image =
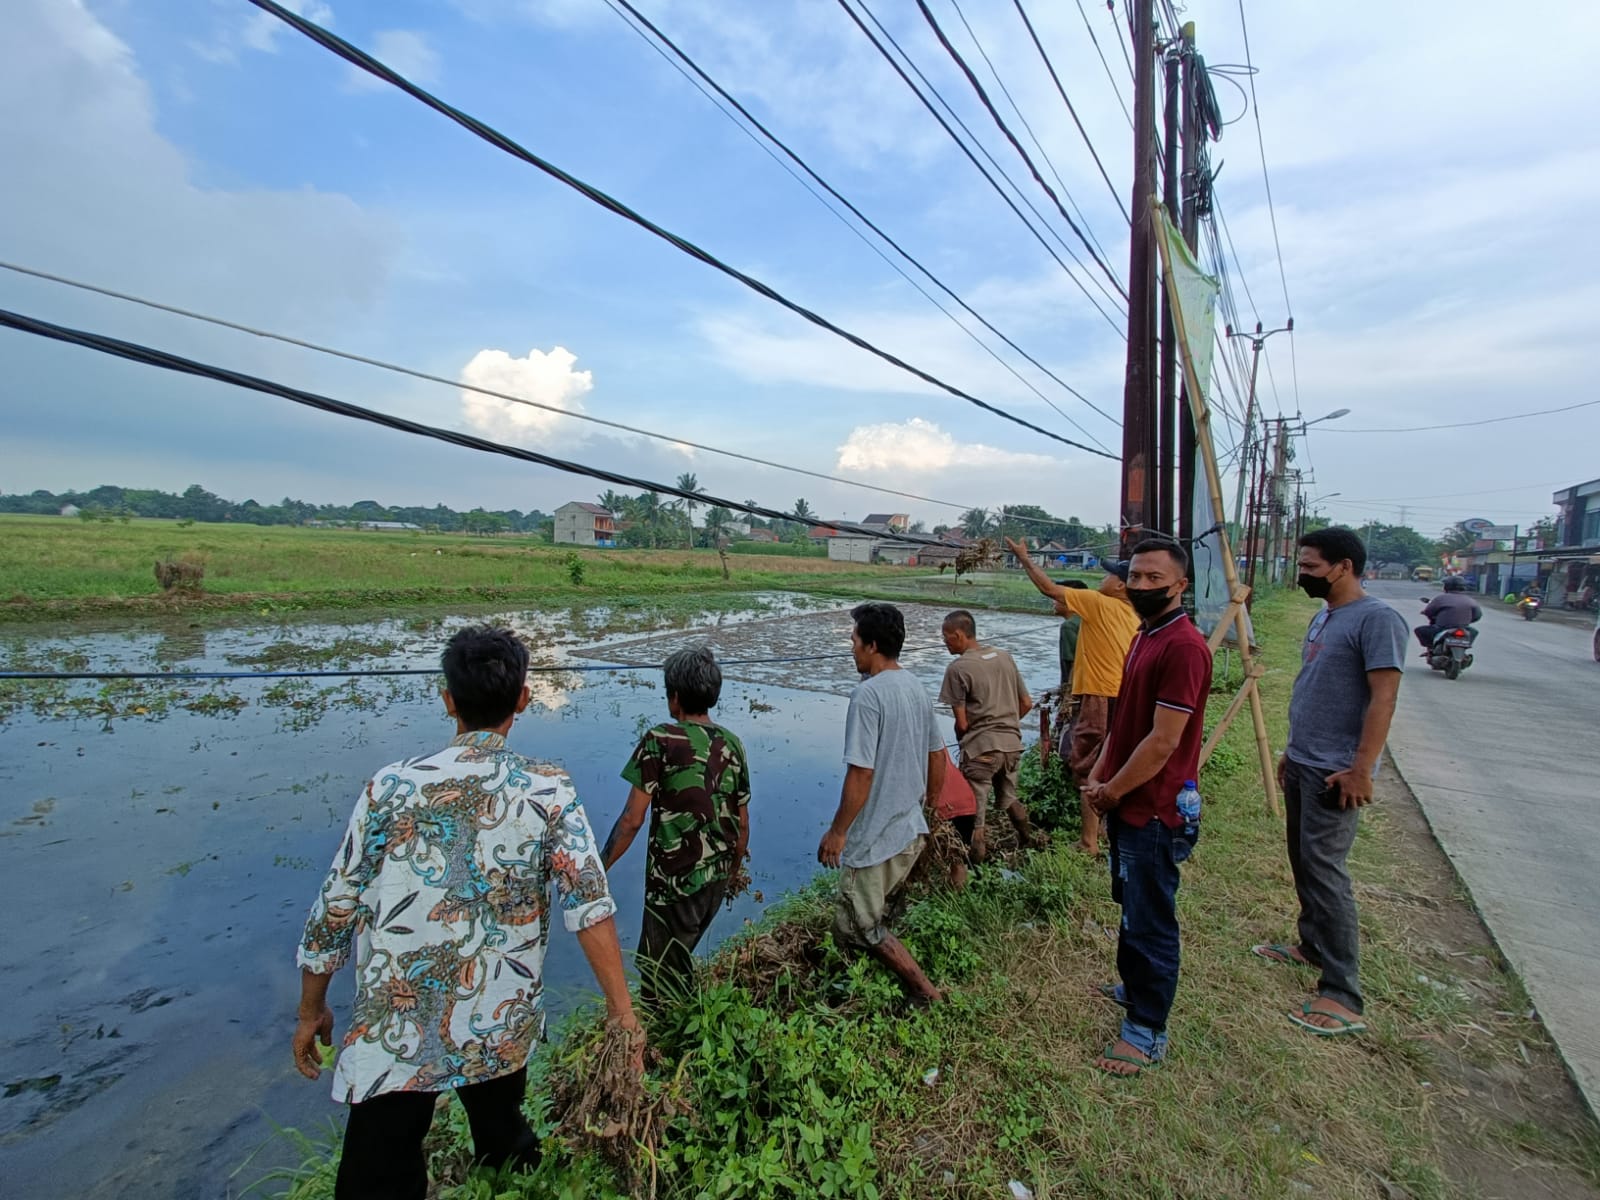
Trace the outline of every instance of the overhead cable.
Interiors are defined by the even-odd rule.
[[[1131,219],[1125,201],[1111,180],[1098,152],[1080,119],[1029,17],[1020,0],[1013,0],[1014,5],[1026,29],[1058,92],[1122,215],[1131,224]],[[1119,104],[1122,98],[1118,92]]]
[[[627,0],[605,0],[620,17],[622,9],[648,31],[635,30],[647,40],[651,34],[775,147],[936,287],[1018,354],[1075,397],[1114,424],[1120,426],[1121,422],[1094,403],[1002,332],[842,194],[713,78],[692,58]],[[1088,436],[1093,437],[999,356],[985,343],[958,321],[958,325],[1062,416]],[[920,291],[921,287],[849,223],[844,222]]]
[[[1539,416],[1559,414],[1600,405],[1600,398],[1559,407],[1477,420],[1407,427],[1346,428],[1331,425],[1324,431],[1345,434],[1380,434],[1420,432],[1473,427],[1520,420]]]
[[[624,487],[653,492],[710,507],[721,507],[767,519],[809,525],[819,524],[816,519],[690,490],[571,461],[521,447],[509,446],[465,433],[429,425],[226,368],[196,361],[148,346],[64,326],[0,309],[0,326],[170,371],[212,380],[291,401],[310,408],[485,453],[491,453]],[[826,527],[855,535],[919,545],[942,544],[933,537],[870,529],[857,523],[828,520]]]
[[[940,499],[821,472],[689,440],[677,435],[666,434],[533,400],[515,394],[474,385],[397,364],[186,309],[17,264],[0,260],[1,269],[204,323],[429,382],[533,408],[564,417],[761,466],[870,491],[949,508],[969,510],[977,505]]]
[[[1075,284],[1105,321],[1126,341],[1126,332],[1122,325],[1101,306],[1085,285],[1059,255],[1039,230],[1028,218],[950,124],[927,97],[880,39],[870,30],[847,0],[836,0],[840,6],[977,169],[984,178]],[[1000,172],[998,164],[960,119],[951,109],[952,116],[996,168]],[[889,42],[899,49],[899,45],[864,4],[863,9]],[[1018,188],[1019,195],[1042,224],[1044,218]],[[907,56],[907,61],[921,78],[921,72]],[[1083,268],[1071,250],[1062,242],[1068,253]],[[929,90],[939,94],[928,84]]]
[[[1018,103],[957,0],[948,0],[1011,109],[1027,134],[1030,141],[1048,167],[1053,177],[1073,208],[1093,244],[1103,259],[1109,258],[1103,244],[1093,230],[1081,205],[1071,193],[1062,175]]]
[[[1093,260],[1124,300],[1128,299],[1127,291],[1068,212],[1061,200],[1047,182],[1030,155],[1003,118],[975,73],[941,27],[925,0],[915,0],[919,11],[941,45],[957,66],[993,121],[1021,159],[1035,181],[1050,198],[1057,210]]]
[[[1124,114],[1130,129],[1134,124],[1132,116],[1122,96],[1119,86],[1100,45],[1089,18],[1083,7],[1083,0],[1076,0],[1078,10],[1113,91],[1115,97]]]
[[[1255,81],[1256,72],[1251,55],[1244,0],[1237,0],[1244,45],[1251,106],[1257,133],[1263,180],[1286,311],[1292,319],[1293,309],[1290,299],[1269,174]],[[1299,406],[1298,376],[1294,332],[1291,328],[1289,335],[1294,394],[1297,410]]]
[[[781,294],[766,283],[734,267],[694,243],[665,229],[615,198],[558,167],[483,122],[446,103],[355,46],[272,0],[248,0],[346,61],[401,90],[497,148],[553,177],[582,195],[799,316],[937,388],[1014,423],[1059,442],[1102,457],[1116,457],[1053,432],[974,395],[919,368]]]

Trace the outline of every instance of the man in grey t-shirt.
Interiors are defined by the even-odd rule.
[[[1331,527],[1306,534],[1299,542],[1299,585],[1310,595],[1327,603],[1309,624],[1290,704],[1290,734],[1277,774],[1286,799],[1288,855],[1300,904],[1299,944],[1265,944],[1252,947],[1255,954],[1268,960],[1320,969],[1318,998],[1288,1016],[1296,1025],[1320,1037],[1353,1034],[1366,1030],[1359,979],[1359,925],[1356,905],[1346,863],[1356,833],[1360,809],[1371,802],[1373,781],[1394,713],[1409,632],[1403,619],[1383,601],[1366,595],[1360,583],[1366,556],[1361,538],[1349,529]]]
[[[852,695],[846,723],[845,754],[846,774],[838,809],[819,846],[818,859],[825,867],[842,867],[834,930],[838,942],[866,951],[894,972],[915,1001],[929,1003],[943,999],[904,945],[887,930],[891,910],[924,847],[928,827],[924,813],[943,788],[946,757],[931,698],[897,660],[906,634],[901,612],[890,604],[867,603],[853,609],[852,654],[864,679]]]

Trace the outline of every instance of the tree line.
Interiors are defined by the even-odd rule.
[[[485,533],[508,532],[537,533],[551,521],[549,515],[537,510],[486,510],[479,508],[462,512],[441,504],[433,506],[388,506],[366,499],[349,505],[315,504],[286,497],[276,504],[263,505],[252,499],[237,501],[222,498],[196,483],[179,493],[104,485],[90,490],[55,493],[45,490],[0,496],[0,513],[54,515],[70,504],[88,518],[136,517],[263,525],[299,525],[311,521],[346,523],[383,521],[413,524],[428,531]]]

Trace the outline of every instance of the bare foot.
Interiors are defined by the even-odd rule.
[[[1152,1059],[1123,1039],[1119,1039],[1114,1045],[1110,1046],[1094,1063],[1097,1068],[1108,1074],[1120,1077],[1133,1077],[1158,1065],[1158,1061]]]

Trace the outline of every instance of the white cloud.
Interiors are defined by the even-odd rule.
[[[1008,451],[980,443],[963,443],[936,424],[921,418],[912,418],[907,421],[856,426],[837,449],[836,470],[843,472],[892,472],[898,474],[942,474],[954,469],[987,468],[1045,468],[1056,462],[1048,455]]]
[[[402,76],[420,85],[431,85],[439,79],[439,57],[422,33],[406,30],[385,30],[374,35],[369,51],[372,56]],[[352,65],[347,68],[346,86],[349,90],[371,92],[386,90],[389,85],[371,74]]]
[[[243,5],[229,4],[223,9],[228,15],[208,40],[190,40],[189,45],[200,56],[212,62],[229,63],[236,62],[241,51],[276,53],[280,35],[290,32],[290,27],[271,13],[257,9],[246,9]],[[282,6],[316,24],[329,27],[333,21],[333,10],[321,0],[279,0]]]
[[[592,371],[575,371],[576,355],[558,345],[547,353],[533,348],[521,359],[497,349],[482,349],[461,369],[462,384],[517,396],[569,412],[584,412],[582,397],[593,389]],[[464,390],[461,394],[462,415],[471,427],[486,435],[519,442],[542,442],[574,435],[574,424],[553,412]]]

